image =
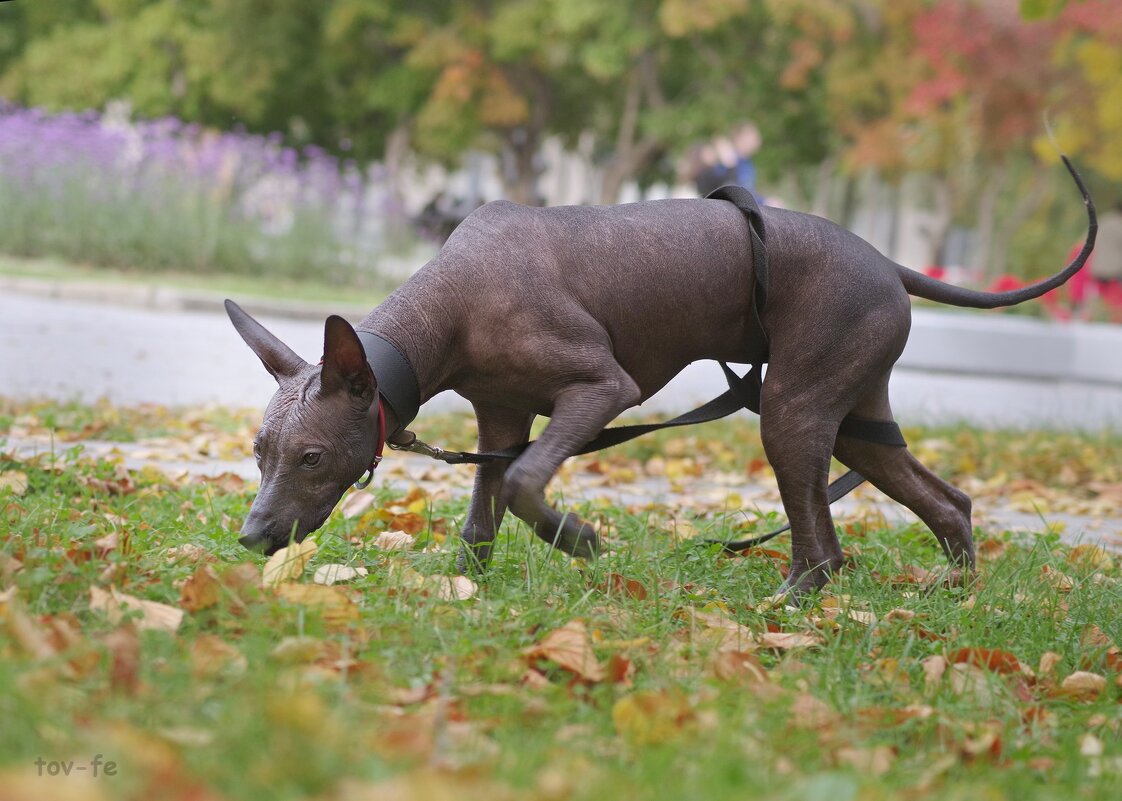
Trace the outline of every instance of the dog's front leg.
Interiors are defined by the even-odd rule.
[[[510,462],[502,460],[478,465],[468,512],[461,535],[462,545],[458,561],[458,569],[463,573],[476,572],[486,567],[491,557],[492,545],[506,510],[506,504],[500,492]],[[481,451],[503,450],[525,442],[528,438],[534,414],[498,406],[475,403],[474,408],[478,424],[478,444]]]
[[[561,514],[547,504],[544,497],[545,487],[562,463],[592,439],[622,411],[638,403],[641,393],[634,381],[613,362],[614,369],[609,377],[599,381],[583,381],[569,386],[556,397],[550,423],[536,442],[512,464],[505,477],[502,496],[516,516],[528,523],[539,537],[572,556],[587,558],[595,556],[599,547],[598,535],[591,527],[572,514]]]

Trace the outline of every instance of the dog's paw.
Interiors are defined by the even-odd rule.
[[[472,544],[463,541],[457,559],[457,571],[462,575],[470,578],[482,575],[487,569],[491,556],[491,542]]]
[[[575,558],[588,559],[593,559],[598,555],[600,548],[599,536],[591,526],[571,515],[565,515],[558,526],[554,529],[552,537],[541,534],[542,538],[561,551]]]

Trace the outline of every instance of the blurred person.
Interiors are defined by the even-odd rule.
[[[762,143],[762,138],[757,127],[751,123],[743,123],[736,128],[731,135],[715,137],[696,150],[694,180],[699,195],[703,197],[722,186],[732,184],[741,186],[749,190],[761,204],[765,201],[757,189],[757,173],[753,158]]]

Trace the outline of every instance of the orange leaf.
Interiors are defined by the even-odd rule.
[[[1008,674],[1024,672],[1022,666],[1016,656],[1010,652],[996,649],[978,648],[963,648],[952,652],[948,657],[949,662],[953,664],[965,663],[999,673]]]
[[[637,600],[645,600],[647,597],[647,591],[644,585],[640,582],[636,580],[626,578],[620,574],[612,572],[608,574],[607,580],[598,587],[599,590],[606,593],[625,593],[630,597]]]
[[[186,580],[181,589],[180,602],[180,607],[190,612],[196,612],[215,605],[219,602],[220,583],[214,569],[204,562],[199,564],[194,573]]]
[[[746,683],[750,684],[767,680],[767,672],[760,660],[752,652],[731,650],[723,650],[715,653],[710,662],[710,668],[714,676],[720,680]]]
[[[539,659],[548,659],[585,681],[598,682],[605,678],[605,673],[593,651],[588,631],[583,621],[573,620],[561,627],[550,632],[537,644],[524,649],[523,653],[532,661]]]

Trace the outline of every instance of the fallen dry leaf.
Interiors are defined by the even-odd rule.
[[[10,637],[24,651],[36,659],[44,659],[54,656],[56,651],[48,636],[48,632],[31,617],[26,612],[16,596],[16,587],[12,587],[5,591],[0,599],[0,616]]]
[[[666,742],[682,734],[695,718],[693,707],[686,696],[677,690],[635,692],[620,698],[612,707],[612,717],[617,733],[635,745],[648,745]]]
[[[186,543],[181,545],[170,548],[165,552],[165,557],[169,564],[173,564],[181,561],[186,562],[193,562],[202,561],[213,562],[218,560],[214,554],[198,545],[191,543]]]
[[[605,581],[598,586],[599,590],[607,594],[616,593],[622,593],[636,600],[645,600],[648,594],[644,585],[639,581],[627,578],[618,573],[610,572]]]
[[[213,567],[203,561],[197,567],[193,574],[187,578],[181,589],[180,600],[180,607],[189,612],[196,612],[216,605],[219,601],[221,584]]]
[[[1113,558],[1105,549],[1098,545],[1083,543],[1073,547],[1067,556],[1067,561],[1074,564],[1082,564],[1097,570],[1108,570],[1113,567]]]
[[[376,502],[376,498],[372,493],[363,491],[356,491],[349,494],[339,505],[339,511],[345,519],[351,519],[360,516],[364,513]]]
[[[136,628],[132,625],[126,624],[105,635],[102,640],[110,654],[110,686],[115,690],[131,695],[136,693],[140,682],[141,650]]]
[[[437,586],[437,598],[448,601],[458,601],[467,600],[475,597],[479,589],[477,584],[468,577],[461,575],[456,575],[449,577],[442,576],[430,577],[429,581],[435,581]]]
[[[309,536],[303,542],[294,544],[280,549],[268,558],[262,574],[262,585],[267,588],[276,586],[282,583],[296,579],[302,574],[308,562],[312,557],[317,549],[317,542]]]
[[[1005,674],[1024,673],[1026,669],[1013,653],[999,649],[977,648],[960,648],[948,654],[948,661],[953,664],[968,664],[994,672]]]
[[[1085,671],[1075,671],[1062,681],[1057,694],[1068,696],[1080,700],[1091,700],[1098,697],[1106,688],[1107,682],[1105,676]]]
[[[1079,737],[1080,748],[1080,752],[1082,756],[1094,758],[1102,756],[1104,752],[1104,746],[1101,740],[1093,733],[1088,732]]]
[[[308,664],[327,659],[338,659],[342,653],[340,643],[336,640],[325,640],[308,636],[290,636],[284,638],[270,653],[271,657],[283,664]]]
[[[822,638],[817,634],[806,632],[763,632],[755,636],[755,641],[760,647],[783,651],[798,648],[813,647],[822,643]]]
[[[791,724],[800,728],[815,729],[825,728],[834,725],[840,718],[839,714],[824,702],[808,693],[804,692],[796,696],[790,708]]]
[[[371,546],[380,550],[392,551],[393,550],[408,550],[412,549],[416,541],[415,537],[403,531],[387,531],[381,533],[371,542]]]
[[[27,475],[21,471],[5,471],[0,473],[0,493],[6,490],[17,496],[22,496],[27,492],[29,485],[29,480]]]
[[[922,660],[921,664],[924,672],[925,680],[925,689],[928,694],[932,693],[942,680],[949,664],[946,658],[940,655],[931,655]]]
[[[237,647],[212,634],[200,634],[192,643],[190,649],[190,657],[193,675],[198,678],[215,678],[221,676],[233,677],[244,674],[248,666],[247,658]]]
[[[752,684],[768,680],[767,670],[755,655],[747,651],[723,650],[714,653],[710,658],[709,667],[714,677],[724,681]]]
[[[892,747],[885,745],[879,745],[869,748],[847,747],[839,748],[835,755],[838,763],[852,767],[861,773],[876,776],[882,776],[891,768],[896,756],[896,752]]]
[[[366,576],[368,572],[365,567],[356,567],[340,564],[325,564],[316,568],[313,577],[313,583],[331,586],[330,585],[351,580],[358,577]]]
[[[139,630],[157,630],[175,633],[183,620],[184,610],[157,602],[139,599],[133,596],[120,592],[112,585],[107,592],[96,586],[90,586],[89,608],[93,611],[104,613],[111,624],[121,623],[129,612],[140,612],[140,617],[134,621]]]
[[[1038,667],[1038,672],[1041,676],[1045,676],[1053,672],[1055,668],[1063,659],[1062,655],[1055,652],[1048,651],[1041,655]]]
[[[1071,577],[1056,569],[1048,565],[1044,565],[1041,569],[1040,574],[1044,580],[1058,591],[1064,593],[1071,592],[1075,585],[1075,581]]]
[[[339,587],[310,584],[301,584],[289,582],[275,586],[274,591],[277,596],[291,603],[302,605],[319,612],[327,625],[334,628],[343,627],[358,620],[360,615],[358,607],[346,593]]]
[[[580,620],[573,620],[561,627],[550,632],[536,644],[523,650],[524,655],[532,662],[542,659],[549,660],[585,681],[595,682],[604,681],[605,673],[592,648],[591,640],[585,623]]]

